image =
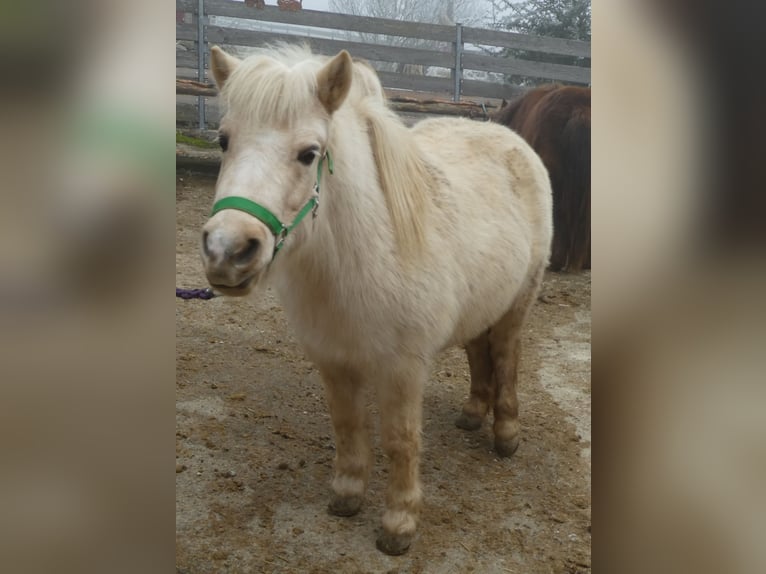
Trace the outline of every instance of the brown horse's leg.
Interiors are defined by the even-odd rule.
[[[494,403],[495,395],[492,360],[489,342],[489,331],[486,331],[466,345],[466,352],[469,364],[471,380],[470,396],[463,406],[461,414],[455,422],[456,426],[465,430],[473,431],[480,428],[487,413]]]
[[[366,423],[366,412],[360,376],[350,369],[336,366],[320,365],[320,370],[325,388],[336,441],[335,474],[332,484],[334,494],[328,508],[329,513],[340,516],[351,516],[360,511],[369,476],[372,458]]]
[[[495,439],[495,451],[502,457],[512,456],[519,444],[520,424],[518,420],[518,401],[516,387],[521,349],[521,328],[532,304],[536,299],[543,276],[543,269],[540,269],[518,295],[512,307],[500,321],[492,327],[489,337],[496,384],[493,428]]]
[[[549,268],[553,271],[567,271],[571,245],[570,237],[573,232],[572,222],[575,218],[570,216],[567,211],[568,206],[565,201],[567,194],[571,193],[567,184],[558,177],[559,166],[550,170],[552,190],[553,212],[553,227],[554,233],[551,245],[551,251],[549,263]]]
[[[390,468],[385,511],[382,519],[383,531],[377,540],[377,548],[386,554],[397,555],[404,553],[409,547],[414,537],[422,496],[419,478],[419,459],[421,442],[422,398],[427,370],[422,360],[413,359],[401,363],[388,374],[380,379],[378,387],[382,447],[390,462]]]

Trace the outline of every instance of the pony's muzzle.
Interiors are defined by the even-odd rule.
[[[203,228],[201,249],[201,253],[206,275],[211,286],[228,295],[242,295],[247,294],[258,276],[268,263],[273,245],[273,238],[265,226],[253,218],[239,217],[239,213],[221,213],[211,218]]]

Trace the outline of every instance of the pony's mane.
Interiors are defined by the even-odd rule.
[[[540,99],[549,93],[562,87],[561,84],[551,83],[535,88],[530,89],[503,107],[491,114],[490,118],[494,121],[518,131],[525,118],[537,104]]]
[[[363,111],[367,121],[368,131],[381,186],[392,222],[399,249],[406,258],[415,254],[424,242],[425,221],[429,203],[428,198],[434,183],[434,177],[409,129],[402,123],[398,116],[385,105],[385,101],[381,101],[374,98],[367,98],[364,102]]]

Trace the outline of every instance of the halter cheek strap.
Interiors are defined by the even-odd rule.
[[[238,196],[231,196],[220,199],[214,205],[211,213],[211,217],[220,211],[226,209],[235,209],[249,214],[261,221],[270,229],[275,238],[274,256],[282,247],[286,237],[302,220],[312,210],[315,218],[319,204],[319,193],[324,160],[327,159],[328,170],[331,175],[334,170],[333,162],[328,149],[320,159],[317,166],[317,176],[314,188],[315,193],[301,209],[293,220],[290,225],[285,225],[268,209],[249,199]]]

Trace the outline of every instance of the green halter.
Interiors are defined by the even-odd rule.
[[[212,210],[211,217],[223,209],[235,209],[250,214],[266,225],[275,237],[274,256],[282,247],[286,237],[301,221],[308,213],[313,211],[315,217],[319,202],[319,192],[324,160],[327,159],[329,173],[332,174],[334,170],[333,162],[329,150],[320,158],[317,167],[317,176],[314,188],[315,194],[301,209],[289,226],[284,224],[268,209],[249,199],[237,196],[224,197],[215,203]]]

